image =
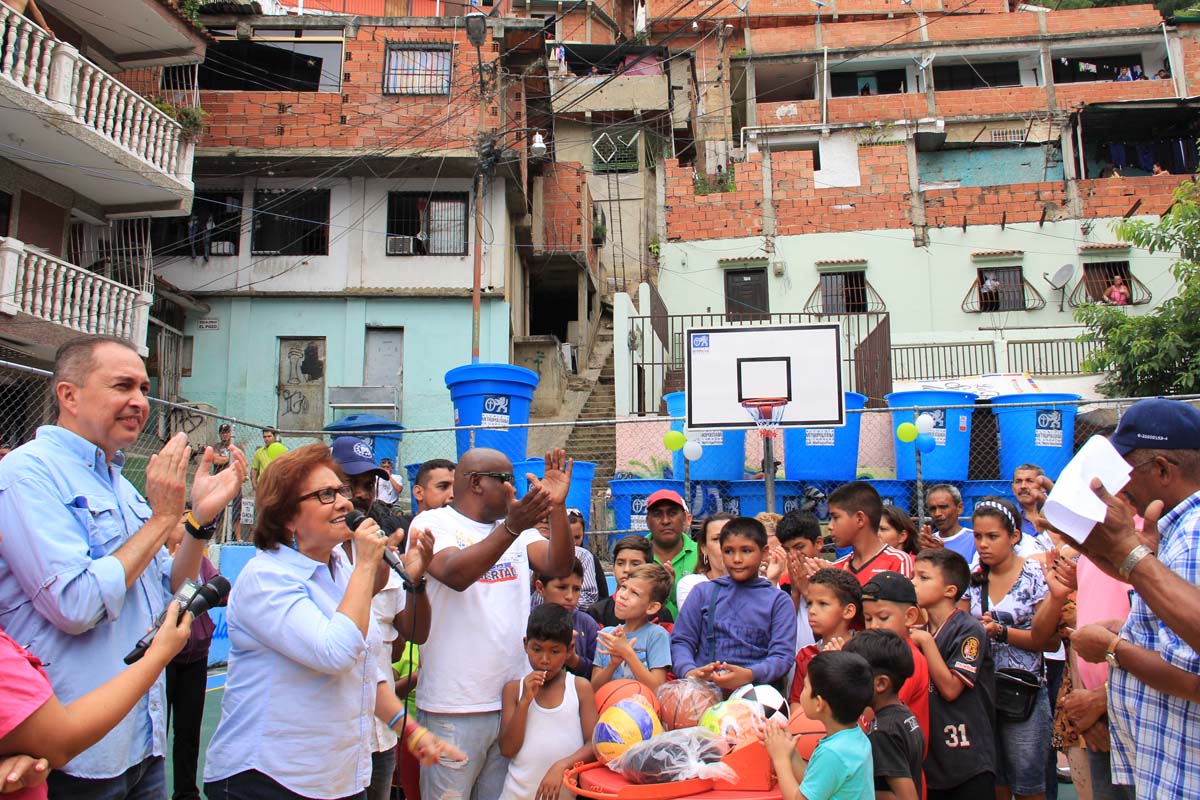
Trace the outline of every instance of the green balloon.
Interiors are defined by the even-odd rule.
[[[664,436],[663,441],[665,448],[671,451],[677,451],[683,448],[686,443],[686,437],[681,431],[671,430]]]
[[[897,438],[902,442],[909,443],[915,441],[919,433],[917,426],[910,422],[904,422],[899,425],[896,430]]]

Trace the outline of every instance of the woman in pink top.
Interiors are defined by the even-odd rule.
[[[1108,304],[1124,306],[1130,304],[1131,293],[1122,276],[1118,274],[1113,277],[1111,284],[1105,292],[1103,298]]]

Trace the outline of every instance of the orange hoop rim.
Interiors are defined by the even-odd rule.
[[[741,404],[754,421],[762,438],[775,437],[782,420],[783,410],[789,401],[787,397],[763,397],[759,398],[747,398],[741,401]]]

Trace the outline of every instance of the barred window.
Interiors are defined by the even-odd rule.
[[[866,313],[868,309],[868,297],[867,284],[864,271],[855,271],[826,273],[820,274],[820,287],[823,313],[830,314],[853,313]]]
[[[593,172],[636,172],[639,167],[640,130],[606,127],[593,132]]]
[[[390,192],[388,198],[387,234],[393,245],[387,252],[393,255],[467,255],[467,222],[470,198],[467,193]],[[398,246],[395,240],[402,237],[409,240]]]
[[[253,255],[327,255],[329,239],[330,195],[328,190],[280,190],[259,190],[254,193],[253,224],[251,249]]]
[[[1026,311],[1026,303],[1022,270],[1020,266],[978,268],[978,280],[979,310],[983,312],[1012,311]]]
[[[151,223],[151,239],[154,255],[158,257],[186,256],[200,257],[237,255],[240,241],[242,213],[242,194],[240,188],[227,191],[196,191],[194,196],[191,214],[187,217],[154,218]]]
[[[450,90],[452,59],[452,47],[439,45],[411,45],[389,44],[386,50],[383,86],[384,94],[406,94],[429,95],[448,94]]]

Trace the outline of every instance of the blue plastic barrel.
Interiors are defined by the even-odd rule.
[[[907,513],[912,513],[912,500],[913,486],[902,480],[874,479],[865,481],[873,486],[879,494],[883,503],[897,506]]]
[[[962,481],[967,479],[970,448],[971,419],[977,395],[964,392],[933,390],[892,392],[885,397],[890,408],[899,409],[892,412],[893,439],[895,446],[897,479],[902,480],[916,480],[916,444],[902,442],[894,436],[895,428],[903,422],[915,422],[916,417],[910,407],[916,406],[934,418],[933,435],[937,444],[933,451],[922,455],[923,478],[927,481]],[[950,406],[969,406],[964,408],[947,408]]]
[[[857,475],[857,467],[860,427],[862,413],[847,413],[845,426],[839,427],[783,428],[785,477],[789,480],[853,481]],[[845,392],[844,401],[847,412],[864,408],[868,399],[865,395],[854,392]]]
[[[408,484],[410,492],[410,508],[415,512],[417,507],[417,503],[413,489],[416,484],[418,474],[423,462],[405,465],[405,470],[408,480]]]
[[[340,435],[352,435],[365,441],[372,449],[377,464],[386,457],[395,465],[402,434],[403,426],[396,420],[373,414],[356,414],[347,416],[327,426],[323,430]],[[386,430],[389,433],[379,433]]]
[[[701,458],[691,462],[689,476],[690,480],[727,481],[743,480],[745,473],[745,431],[741,429],[694,431],[691,436],[702,443],[703,449]],[[675,392],[664,395],[670,417],[686,417],[686,392]],[[673,476],[680,479],[684,474],[684,455],[680,450],[673,453]],[[685,433],[683,418],[671,422],[671,429]]]
[[[683,495],[684,485],[682,481],[655,479],[625,479],[609,481],[612,506],[614,513],[616,530],[628,530],[643,531],[648,530],[646,524],[647,502],[650,495],[661,489],[669,489]],[[610,548],[621,537],[619,535],[610,541]]]
[[[531,401],[539,379],[537,373],[515,365],[487,363],[465,365],[449,370],[445,376],[445,383],[451,394],[456,426],[486,426],[474,431],[474,446],[491,448],[504,452],[513,463],[526,459],[528,427],[522,427],[529,422]],[[471,447],[471,430],[457,430],[455,436],[458,459]]]
[[[1012,487],[1010,481],[996,480],[963,481],[959,486],[964,508],[963,512],[964,526],[971,527],[969,520],[973,512],[976,503],[984,497],[995,496],[1017,503],[1012,493]]]
[[[1053,480],[1057,480],[1061,471],[1070,460],[1074,451],[1074,428],[1080,395],[1067,393],[1005,394],[991,399],[992,410],[998,421],[1000,442],[999,455],[1001,478],[1011,478],[1016,467],[1024,463],[1035,463]]]
[[[231,586],[236,584],[237,577],[246,565],[259,551],[255,546],[249,543],[228,543],[220,546],[219,569],[220,573],[230,582]]]
[[[572,477],[565,506],[580,510],[583,514],[586,528],[590,531],[591,525],[590,520],[592,483],[597,465],[596,462],[576,461],[573,466]],[[530,489],[525,474],[530,473],[539,478],[544,476],[545,462],[544,457],[513,463],[514,481],[517,496],[522,497]]]

